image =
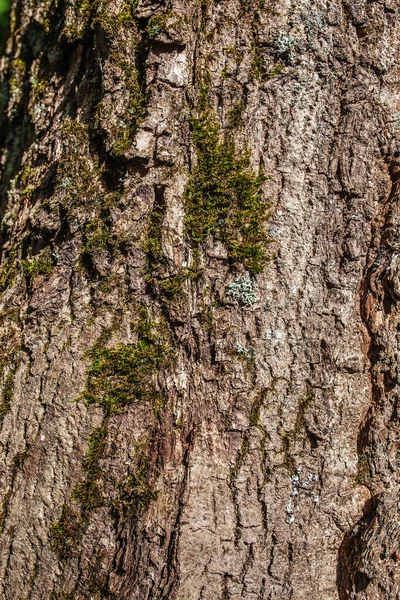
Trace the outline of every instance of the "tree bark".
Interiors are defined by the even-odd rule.
[[[400,131],[399,77],[400,3],[396,0],[247,0],[13,0],[9,34],[0,70],[1,228],[0,565],[0,597],[6,599],[245,600],[367,600],[399,598],[399,356],[400,244],[399,153]]]

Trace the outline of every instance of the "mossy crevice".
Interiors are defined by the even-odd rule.
[[[12,286],[14,282],[17,275],[17,270],[16,251],[14,248],[10,253],[8,257],[3,261],[3,266],[0,272],[0,293],[2,293]]]
[[[98,427],[91,434],[87,442],[88,448],[87,456],[84,460],[83,468],[85,473],[85,479],[74,488],[73,497],[79,501],[82,511],[85,512],[96,509],[103,505],[103,497],[101,487],[101,483],[103,475],[100,465],[101,459],[105,458],[106,454],[108,431],[108,418],[106,417]]]
[[[284,465],[291,474],[295,473],[296,465],[296,461],[293,454],[293,445],[301,438],[306,439],[306,437],[309,433],[305,414],[315,400],[315,392],[310,382],[307,379],[306,384],[306,393],[300,401],[297,408],[295,423],[292,430],[281,430],[282,450],[284,457]]]
[[[126,2],[116,16],[113,11],[108,10],[106,5],[100,5],[95,21],[96,25],[101,28],[108,39],[109,45],[109,61],[114,67],[113,72],[123,79],[123,86],[126,97],[124,104],[124,112],[116,118],[110,120],[109,116],[110,105],[113,101],[110,94],[106,94],[97,106],[97,122],[106,134],[110,153],[116,157],[123,157],[131,147],[140,123],[144,119],[149,96],[146,79],[146,64],[152,43],[165,29],[169,13],[159,13],[147,18],[138,18],[136,14],[137,2]],[[126,40],[126,45],[121,47],[120,39]]]
[[[78,397],[89,405],[101,406],[104,412],[101,424],[94,429],[87,442],[88,450],[83,463],[84,478],[73,488],[70,502],[64,505],[59,520],[53,524],[51,531],[52,549],[58,553],[61,560],[66,560],[79,549],[80,541],[89,522],[91,512],[102,507],[107,507],[110,513],[121,512],[127,519],[136,520],[145,512],[157,495],[150,483],[152,474],[149,458],[149,448],[147,442],[140,444],[133,460],[135,466],[127,477],[120,483],[113,482],[113,487],[118,490],[118,497],[110,504],[104,492],[105,486],[110,483],[108,474],[103,469],[101,461],[111,457],[116,450],[109,440],[109,427],[111,419],[134,403],[150,403],[153,410],[154,418],[158,417],[165,403],[164,394],[158,390],[153,378],[165,365],[170,356],[170,348],[163,324],[152,319],[146,307],[142,305],[137,305],[134,325],[137,335],[137,342],[133,344],[120,345],[110,348],[103,347],[109,338],[109,330],[86,355],[90,362],[85,389]]]
[[[315,399],[315,393],[310,382],[306,380],[306,392],[304,396],[301,400],[298,406],[294,431],[297,434],[303,431],[307,431],[307,423],[305,415],[309,407],[311,406]]]
[[[54,269],[54,263],[51,248],[47,247],[36,257],[31,257],[21,260],[21,263],[24,276],[27,278],[29,287],[33,283],[38,276],[42,275],[45,277],[49,277]]]
[[[127,476],[120,486],[120,504],[124,517],[131,519],[136,520],[149,509],[152,502],[157,499],[158,494],[150,484],[151,473],[149,457],[147,456],[148,449],[147,445],[141,445],[137,447],[136,456],[136,467],[134,472]]]
[[[152,294],[156,296],[164,308],[169,306],[172,303],[180,302],[184,298],[185,292],[185,282],[189,280],[195,281],[201,274],[201,270],[194,268],[184,267],[176,269],[175,265],[171,265],[163,251],[162,226],[165,218],[166,212],[165,190],[164,186],[155,186],[154,197],[154,206],[149,216],[147,235],[144,246],[147,256],[147,264],[145,274],[145,280],[149,287]]]
[[[11,408],[11,404],[13,396],[14,390],[14,386],[16,371],[17,369],[14,365],[9,371],[6,377],[4,382],[1,396],[0,409],[0,431],[1,431],[5,417],[9,412]]]

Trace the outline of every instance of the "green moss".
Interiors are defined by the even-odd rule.
[[[130,519],[138,519],[141,515],[147,511],[150,505],[157,497],[157,492],[153,490],[150,484],[150,470],[148,457],[146,455],[146,448],[142,448],[137,458],[137,465],[134,472],[127,477],[123,482],[121,486],[120,495],[124,515]]]
[[[107,36],[111,39],[118,35],[122,27],[131,27],[136,25],[136,11],[138,3],[138,0],[126,0],[120,7],[120,9],[116,14],[115,9],[115,3],[111,0],[107,0],[105,3],[104,0],[98,4],[98,8],[93,25],[99,26]]]
[[[32,94],[35,104],[39,102],[41,97],[42,99],[49,85],[49,81],[45,79],[40,79],[36,78],[33,76],[31,76]]]
[[[245,108],[245,104],[243,100],[241,100],[229,111],[228,116],[228,124],[229,128],[235,130],[239,128],[243,123],[243,112]]]
[[[165,28],[168,17],[167,13],[153,15],[149,20],[144,28],[142,22],[135,16],[137,2],[128,2],[123,6],[121,11],[116,15],[106,7],[97,14],[97,22],[107,34],[111,40],[127,38],[131,40],[131,46],[128,52],[126,47],[121,47],[120,42],[111,45],[109,60],[115,64],[116,71],[122,74],[124,89],[127,95],[127,99],[124,105],[124,112],[116,121],[111,124],[108,117],[109,113],[108,99],[100,102],[97,108],[97,118],[100,125],[104,122],[104,128],[110,136],[111,151],[113,155],[119,157],[124,155],[132,145],[139,125],[145,115],[148,96],[146,89],[146,78],[143,70],[152,43]],[[126,31],[126,36],[121,32]]]
[[[251,76],[255,79],[260,80],[264,78],[266,70],[265,62],[258,45],[255,41],[252,46],[253,50],[253,56],[251,64]]]
[[[252,406],[249,419],[249,425],[255,427],[259,427],[261,423],[260,420],[260,413],[265,399],[265,395],[263,392],[259,392]]]
[[[99,427],[94,430],[88,441],[88,453],[84,461],[85,479],[74,488],[73,497],[80,502],[81,509],[85,512],[102,506],[103,502],[103,498],[101,488],[101,484],[103,477],[103,473],[99,465],[100,460],[104,457],[107,443],[108,429],[108,422],[106,417]]]
[[[230,470],[229,481],[230,485],[234,484],[237,478],[241,468],[243,467],[246,458],[249,453],[250,449],[250,440],[247,432],[242,439],[241,447],[236,458],[234,467]]]
[[[11,469],[11,481],[8,489],[5,493],[1,506],[0,513],[0,537],[3,533],[6,520],[8,513],[9,508],[9,504],[13,491],[16,477],[18,473],[23,467],[28,454],[29,446],[23,451],[21,451],[16,454],[13,459]]]
[[[356,483],[360,485],[364,485],[369,486],[371,483],[371,472],[368,459],[365,454],[358,454],[357,472],[355,478]]]
[[[70,42],[83,38],[86,33],[94,24],[94,18],[101,0],[74,0],[72,4],[75,13],[72,19],[67,20],[63,31],[63,35]]]
[[[100,426],[95,429],[88,440],[88,452],[83,465],[85,475],[83,480],[74,487],[72,494],[72,503],[63,505],[60,518],[51,527],[51,549],[58,554],[61,560],[67,560],[73,552],[77,550],[88,518],[89,512],[101,507],[104,503],[102,492],[102,485],[104,474],[99,464],[101,459],[105,456],[108,432],[108,421],[105,417]]]
[[[155,401],[158,395],[151,380],[153,373],[157,371],[165,361],[168,350],[167,346],[152,339],[141,337],[136,344],[120,345],[114,348],[95,348],[89,354],[92,361],[88,374],[86,389],[81,396],[88,404],[96,404],[102,406],[108,415],[119,412],[130,404],[137,402]]]
[[[61,131],[62,154],[57,167],[57,174],[58,190],[62,205],[70,212],[79,207],[88,207],[99,201],[100,181],[102,170],[91,156],[89,146],[89,131],[88,126],[74,119],[68,117],[63,120]]]
[[[51,248],[46,248],[38,257],[25,259],[21,261],[23,272],[30,282],[32,282],[40,275],[46,276],[46,277],[50,276],[53,271],[54,267],[51,254]]]
[[[107,555],[100,550],[95,552],[90,564],[87,568],[87,576],[83,585],[88,597],[92,600],[117,600],[117,596],[109,591],[109,574],[104,569],[104,559]]]
[[[22,89],[26,68],[26,63],[19,58],[15,58],[11,63],[11,72],[9,80],[9,86],[11,94],[22,93]]]
[[[170,347],[165,338],[162,322],[154,322],[143,305],[137,305],[137,319],[135,325],[137,331],[138,339],[136,344],[121,344],[113,348],[105,348],[101,345],[108,339],[103,336],[99,342],[85,355],[91,362],[87,375],[86,388],[80,396],[88,405],[95,404],[103,408],[107,416],[118,413],[131,404],[137,402],[153,402],[159,407],[160,395],[153,382],[153,376],[164,366],[170,355]]]
[[[147,237],[145,247],[148,259],[147,276],[148,281],[150,282],[153,276],[167,266],[167,261],[162,249],[162,227],[166,212],[166,208],[163,188],[159,188],[156,194],[154,209],[151,211],[149,219]]]
[[[267,259],[267,249],[268,239],[265,229],[265,223],[268,218],[269,205],[263,201],[261,187],[267,178],[261,170],[257,173],[251,170],[248,151],[237,153],[233,138],[228,132],[223,137],[214,113],[209,103],[207,86],[202,85],[197,116],[193,116],[191,120],[194,140],[197,152],[197,163],[190,177],[185,193],[186,221],[186,230],[193,245],[197,247],[210,236],[224,243],[231,259],[240,262],[251,272],[258,273],[262,271]]]
[[[2,392],[0,406],[0,430],[1,430],[5,417],[10,410],[13,396],[14,389],[14,385],[16,370],[14,367],[8,374],[5,380]]]
[[[181,268],[178,272],[171,275],[168,269],[168,262],[163,252],[162,243],[162,226],[165,216],[166,207],[163,193],[156,194],[156,201],[154,209],[151,213],[149,219],[147,238],[144,244],[144,248],[147,254],[147,266],[145,274],[145,279],[150,287],[152,292],[157,296],[164,306],[168,306],[172,302],[176,300],[181,300],[184,296],[184,284],[189,279],[196,280],[201,274],[200,269]]]
[[[0,272],[0,293],[4,292],[7,289],[13,285],[15,278],[17,274],[16,259],[16,252],[17,251],[13,250],[8,258],[4,261],[4,265]]]
[[[86,241],[81,252],[81,260],[82,264],[86,264],[89,257],[92,259],[96,257],[102,251],[111,247],[110,238],[111,240],[110,231],[110,227],[107,222],[96,219],[85,224],[84,230]]]
[[[285,67],[285,64],[281,62],[276,63],[274,66],[267,74],[267,79],[272,79],[280,74]]]
[[[113,348],[103,348],[110,336],[110,330],[105,330],[95,346],[85,355],[92,361],[88,370],[85,391],[79,396],[89,404],[95,404],[105,409],[102,424],[94,430],[88,440],[88,451],[83,463],[84,478],[73,489],[70,505],[64,505],[60,518],[51,528],[52,549],[57,552],[62,560],[66,560],[72,553],[78,550],[80,540],[88,523],[91,512],[103,506],[107,506],[114,511],[122,508],[124,515],[137,519],[147,508],[156,495],[150,484],[150,469],[146,443],[142,453],[135,457],[136,468],[119,486],[119,498],[116,503],[121,508],[117,509],[107,503],[107,498],[103,496],[106,474],[101,466],[101,460],[107,458],[109,422],[113,415],[120,412],[134,402],[151,402],[156,418],[165,403],[162,395],[156,389],[151,377],[160,370],[168,358],[170,350],[166,342],[161,323],[156,323],[152,320],[148,311],[143,305],[137,304],[136,309],[136,318],[132,325],[136,330],[138,338],[136,344],[119,345]],[[110,448],[110,452],[116,451]]]
[[[57,553],[61,561],[68,559],[73,552],[78,548],[82,532],[82,518],[80,512],[74,509],[67,504],[63,504],[61,515],[57,522],[52,524],[50,532],[50,542],[52,551]]]

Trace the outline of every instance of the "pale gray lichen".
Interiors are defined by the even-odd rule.
[[[237,342],[235,346],[235,349],[237,353],[249,359],[253,358],[253,354],[252,350],[250,350],[243,346],[238,342]]]
[[[233,301],[245,306],[251,306],[258,302],[259,299],[256,293],[257,289],[256,283],[251,280],[250,276],[247,274],[242,277],[236,277],[234,281],[229,284],[226,289],[226,293]]]
[[[290,62],[293,58],[292,50],[296,44],[296,38],[289,35],[285,32],[281,30],[279,35],[275,41],[275,45],[276,53],[280,56],[286,56]]]

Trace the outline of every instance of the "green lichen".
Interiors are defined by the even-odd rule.
[[[186,230],[194,247],[199,247],[210,236],[224,244],[228,251],[229,258],[243,264],[250,272],[257,273],[262,272],[267,260],[268,237],[265,229],[265,223],[269,216],[269,205],[262,199],[262,186],[267,178],[260,169],[257,174],[251,169],[248,151],[238,152],[231,134],[227,132],[223,135],[209,102],[208,87],[202,84],[197,115],[191,118],[193,138],[197,152],[197,163],[190,177],[185,193],[186,221]]]

